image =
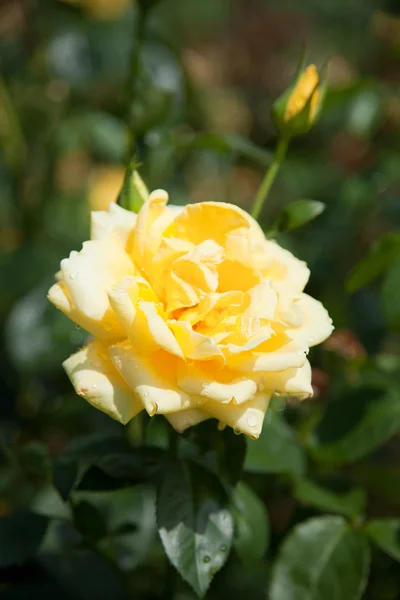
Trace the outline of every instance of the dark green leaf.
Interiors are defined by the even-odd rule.
[[[208,469],[213,470],[222,480],[230,485],[235,485],[240,478],[242,471],[246,450],[246,442],[243,435],[236,435],[231,428],[226,428],[222,431],[218,430],[215,421],[208,420],[189,430],[186,435],[186,439],[192,444],[188,446],[183,445],[182,455],[200,463]]]
[[[39,561],[52,578],[65,588],[82,600],[110,600],[125,600],[126,595],[122,578],[120,572],[109,561],[93,551],[83,547],[81,535],[68,523],[57,521],[53,521],[50,525],[40,548]]]
[[[228,507],[224,491],[217,478],[211,473],[192,463],[184,461],[174,461],[169,464],[158,492],[157,501],[157,517],[160,536],[169,560],[200,597],[204,596],[214,575],[223,565],[227,559],[231,547],[233,532],[233,519]]]
[[[380,446],[395,433],[400,430],[400,400],[399,393],[394,389],[388,392],[374,389],[359,389],[342,396],[340,401],[330,403],[311,440],[310,449],[316,459],[333,464],[342,464],[355,461],[371,452]]]
[[[269,542],[270,530],[268,514],[264,504],[249,486],[245,482],[240,482],[235,488],[232,499],[235,528],[234,547],[236,552],[244,564],[250,566],[259,563],[265,554]]]
[[[352,271],[348,277],[346,285],[349,292],[353,292],[367,285],[379,276],[386,272],[400,254],[400,235],[392,233],[388,233],[383,236],[373,244],[367,256],[360,261]]]
[[[291,203],[284,208],[280,216],[279,215],[277,226],[280,231],[289,231],[302,226],[315,218],[325,210],[325,204],[321,202],[313,200],[299,200]]]
[[[105,553],[109,552],[122,571],[129,571],[138,566],[148,553],[155,536],[156,528],[155,499],[154,491],[151,487],[142,485],[112,491],[100,492],[78,492],[73,496],[83,502],[89,503],[101,516],[102,520],[107,526],[107,535],[97,544]]]
[[[255,441],[248,440],[247,454],[244,467],[246,471],[265,473],[289,473],[302,474],[305,467],[305,457],[302,450],[294,438],[292,429],[288,425],[282,416],[277,411],[270,409],[267,413],[265,418],[262,432],[259,439]]]
[[[76,462],[65,458],[61,458],[56,460],[53,466],[53,484],[60,494],[63,500],[67,501],[71,493],[78,485],[87,469],[88,465],[83,463],[79,464]]]
[[[384,312],[390,326],[394,328],[400,328],[400,259],[397,259],[390,268],[383,283],[382,290],[382,301]]]
[[[40,544],[45,533],[48,522],[47,518],[29,511],[19,511],[7,516],[0,516],[0,568],[2,568],[23,563],[34,556]]]
[[[369,547],[367,537],[362,531],[351,528],[342,517],[326,516],[312,519],[296,526],[283,542],[273,572],[269,600],[357,600],[361,598],[367,582],[369,567]]]
[[[96,506],[87,501],[83,500],[74,504],[73,507],[74,521],[77,528],[85,539],[92,543],[97,541],[107,534],[107,526],[104,518],[101,512],[96,507]]]
[[[373,520],[367,523],[364,529],[368,536],[385,552],[397,561],[400,561],[400,519],[380,519],[378,520]]]
[[[363,513],[365,506],[365,493],[360,489],[355,489],[349,492],[343,494],[339,494],[323,488],[308,479],[300,479],[295,482],[293,493],[294,497],[300,502],[307,505],[311,505],[323,511],[339,513],[350,517],[359,515]]]

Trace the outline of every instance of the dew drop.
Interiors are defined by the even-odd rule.
[[[91,389],[96,389],[97,387],[96,383],[95,385],[94,383],[91,387],[93,388]]]
[[[314,340],[313,336],[309,336],[307,341],[310,343],[312,343]]]
[[[235,435],[241,435],[242,433],[240,430],[236,429],[233,430]]]
[[[147,398],[149,394],[147,393],[149,392],[144,392],[143,395],[144,398]]]
[[[258,418],[256,414],[254,413],[250,413],[247,418],[247,422],[249,427],[255,427],[258,423]]]
[[[297,355],[302,356],[304,353],[304,351],[302,350],[298,350],[297,353]]]
[[[210,556],[206,555],[205,557],[204,555],[203,562],[204,563],[206,564],[209,563],[211,559]]]
[[[71,273],[70,273],[69,277],[72,281],[73,280],[77,278],[77,273],[73,272]]]

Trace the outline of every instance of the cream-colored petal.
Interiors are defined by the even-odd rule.
[[[288,337],[301,344],[306,344],[310,347],[318,344],[322,342],[330,336],[334,328],[328,313],[322,303],[308,295],[303,293],[299,297],[295,302],[297,310],[301,315],[299,318],[299,326],[294,328],[288,328],[287,333]]]
[[[223,251],[221,247],[212,240],[206,240],[197,246],[192,250],[174,261],[170,271],[167,275],[165,284],[166,290],[167,310],[170,312],[185,307],[190,307],[196,305],[208,294],[216,291],[218,284],[218,274],[217,265],[223,260]]]
[[[156,302],[156,298],[149,285],[143,278],[129,278],[124,280],[114,289],[109,291],[110,302],[126,334],[140,353],[148,353],[155,350],[157,346],[183,359],[183,353],[173,333],[159,312],[162,310]]]
[[[234,378],[228,383],[215,380],[212,374],[208,373],[197,364],[182,367],[179,373],[177,382],[179,387],[187,393],[204,398],[205,401],[212,400],[225,404],[233,401],[236,405],[253,399],[257,391],[257,383],[253,380],[246,377],[238,378]]]
[[[162,235],[174,219],[175,216],[173,211],[167,209],[168,195],[166,191],[162,190],[156,190],[150,194],[148,200],[142,206],[138,214],[134,235],[132,254],[135,264],[145,271],[150,270],[152,261],[159,249]]]
[[[227,359],[229,360],[229,356],[234,355],[239,355],[255,349],[259,347],[262,344],[270,339],[273,333],[272,329],[268,327],[265,327],[256,334],[251,337],[248,341],[243,344],[239,344],[229,343],[220,344],[220,347]]]
[[[201,406],[202,411],[217,419],[221,422],[231,427],[237,432],[241,432],[254,439],[258,438],[262,430],[263,421],[269,404],[270,396],[265,393],[261,393],[251,400],[242,404],[236,405],[233,402],[227,405],[216,402],[208,402]]]
[[[69,258],[62,260],[60,265],[64,281],[71,299],[78,310],[88,317],[95,320],[102,320],[110,309],[107,291],[120,280],[126,276],[135,274],[132,262],[120,244],[111,239],[100,240],[85,242],[80,252],[72,252]]]
[[[130,343],[125,342],[109,347],[109,354],[116,368],[131,388],[138,399],[142,402],[151,417],[156,413],[165,414],[196,407],[197,403],[188,395],[177,387],[176,380],[178,359],[162,351],[157,352],[145,357],[137,352]]]
[[[198,409],[190,409],[164,415],[177,432],[181,433],[188,428],[197,424],[210,418],[210,416]]]
[[[289,251],[280,247],[275,241],[269,240],[265,240],[264,253],[266,262],[263,266],[263,273],[264,277],[269,278],[274,282],[278,282],[282,284],[291,291],[302,292],[309,279],[310,272],[305,262],[298,259]]]
[[[306,360],[306,355],[307,349],[294,342],[286,344],[279,348],[268,351],[255,351],[244,354],[231,356],[226,360],[229,366],[241,372],[272,372],[283,371],[290,368],[298,368],[303,366]]]
[[[93,211],[91,214],[91,240],[101,240],[112,237],[120,241],[123,246],[126,247],[135,227],[137,215],[131,211],[125,209],[113,202],[109,206],[108,212],[104,211]]]
[[[259,319],[273,320],[274,318],[278,302],[277,294],[270,280],[263,280],[262,282],[255,286],[248,292],[249,304],[244,313],[245,316],[258,318]]]
[[[100,320],[96,320],[88,317],[76,308],[63,281],[60,283],[54,284],[50,289],[48,293],[48,299],[71,320],[84,329],[96,337],[110,341],[115,341],[124,337],[124,332],[111,310],[106,312],[105,316]]]
[[[221,350],[213,339],[209,337],[194,331],[189,323],[182,321],[169,320],[168,324],[178,342],[178,343],[182,350],[184,355],[187,359],[198,360],[202,360],[219,359],[223,364],[225,361],[224,356]]]
[[[313,389],[311,383],[311,367],[309,362],[307,359],[303,366],[299,368],[288,369],[284,371],[266,373],[259,381],[259,389],[263,388],[268,390],[272,393],[297,396],[298,398],[303,399],[313,396]]]
[[[143,405],[137,401],[129,388],[113,366],[107,354],[106,347],[97,341],[93,341],[65,361],[63,366],[74,387],[77,394],[83,397],[96,408],[106,413],[111,417],[125,424],[138,414],[143,409]]]

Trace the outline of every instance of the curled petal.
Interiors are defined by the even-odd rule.
[[[176,376],[178,365],[178,359],[161,350],[145,357],[137,352],[130,343],[124,342],[109,347],[109,354],[116,368],[133,391],[135,395],[143,404],[147,412],[152,416],[157,413],[166,414],[191,408],[196,407],[197,403],[188,395],[177,387]]]
[[[109,292],[110,302],[127,335],[137,349],[142,353],[148,353],[159,347],[181,358],[185,357],[173,333],[167,324],[162,314],[162,310],[156,302],[156,298],[147,282],[141,278],[127,278],[118,286]]]
[[[120,339],[124,337],[124,332],[111,309],[107,310],[102,319],[98,320],[89,317],[77,309],[70,296],[66,284],[62,281],[53,285],[48,292],[48,299],[60,310],[75,323],[98,338],[111,341]]]
[[[301,344],[306,344],[311,347],[322,342],[330,336],[333,330],[332,321],[322,303],[308,295],[303,293],[299,297],[295,303],[297,311],[301,313],[299,320],[299,326],[287,330],[287,335],[292,339]]]
[[[125,209],[113,202],[109,207],[108,212],[104,211],[95,211],[91,213],[91,240],[101,240],[110,237],[120,241],[123,246],[129,248],[129,242],[135,226],[137,218],[136,214]]]
[[[138,414],[143,409],[143,405],[134,398],[132,392],[113,366],[107,354],[106,347],[97,341],[93,341],[65,361],[63,366],[74,387],[77,394],[83,397],[96,408],[106,413],[115,420],[125,424]]]
[[[212,338],[194,331],[189,323],[183,321],[179,321],[170,320],[168,323],[170,328],[174,334],[182,350],[185,357],[192,360],[205,360],[218,359],[223,363],[225,362],[224,355],[216,342]]]
[[[88,318],[99,321],[103,319],[110,308],[107,291],[123,277],[134,274],[134,268],[132,262],[120,244],[111,239],[84,242],[81,252],[71,252],[70,257],[61,261],[61,271],[68,294],[78,311],[82,312]]]
[[[198,409],[189,409],[170,414],[166,414],[165,417],[170,423],[177,432],[181,433],[190,427],[210,418],[208,414]]]
[[[231,427],[236,431],[241,432],[254,439],[258,438],[262,430],[263,422],[270,398],[270,395],[263,393],[257,395],[255,398],[242,404],[236,405],[233,402],[227,405],[216,402],[208,402],[202,405],[202,411],[217,419],[221,422]]]
[[[266,389],[279,394],[296,396],[300,399],[310,398],[313,394],[313,389],[311,383],[311,367],[309,362],[307,359],[301,368],[293,368],[278,372],[271,372],[262,377],[259,383],[259,389],[262,387]]]
[[[263,266],[263,276],[270,279],[275,282],[283,284],[287,290],[298,292],[302,292],[309,279],[310,272],[305,262],[298,259],[289,251],[279,246],[276,242],[269,240],[265,240],[264,252],[265,258],[265,263]]]
[[[178,386],[187,393],[197,396],[206,400],[213,400],[225,404],[232,402],[235,404],[240,404],[254,398],[257,391],[257,383],[252,379],[244,377],[238,378],[232,373],[225,374],[225,381],[217,381],[215,376],[220,377],[224,375],[224,370],[216,374],[207,369],[207,364],[202,368],[196,365],[182,367],[179,373],[178,378]]]
[[[262,346],[255,351],[230,357],[226,360],[229,366],[241,372],[276,372],[283,371],[290,368],[298,368],[303,366],[306,360],[307,347],[300,347],[297,343],[291,342],[284,345],[278,348],[272,349],[268,349],[268,341],[265,345],[265,351]]]

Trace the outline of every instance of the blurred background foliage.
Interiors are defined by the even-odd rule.
[[[150,189],[167,188],[174,204],[212,200],[233,202],[249,210],[276,144],[276,132],[270,114],[271,104],[293,79],[304,39],[317,66],[331,60],[329,89],[320,121],[308,135],[295,139],[261,216],[264,231],[277,231],[280,243],[308,262],[312,274],[308,291],[325,303],[337,329],[327,343],[312,352],[314,398],[299,404],[295,399],[279,400],[267,415],[265,432],[258,442],[247,442],[243,479],[235,491],[232,509],[236,525],[233,553],[214,581],[206,598],[265,598],[269,588],[272,600],[362,597],[371,600],[397,600],[400,596],[400,434],[400,8],[394,0],[160,0],[148,15],[136,78],[130,78],[138,6],[127,0],[4,0],[0,1],[0,309],[1,330],[0,367],[0,594],[6,600],[29,598],[54,599],[194,598],[189,586],[171,575],[156,530],[154,490],[149,481],[155,456],[135,463],[125,444],[141,445],[135,421],[124,429],[75,396],[60,363],[84,343],[85,335],[47,302],[46,294],[61,259],[87,239],[90,209],[103,209],[118,196],[128,155],[128,123],[134,123],[142,177]],[[321,588],[313,595],[282,594],[281,582],[293,551],[310,563],[316,558],[301,538],[305,519],[333,514],[315,522],[314,538],[349,523],[374,541],[369,582],[364,585],[369,553],[353,529],[352,548],[363,564],[355,564],[352,555],[341,574],[354,596]],[[287,206],[293,201],[311,199],[325,204],[325,211],[305,227],[286,233],[306,219]],[[201,425],[185,437],[182,451],[190,457],[195,436],[207,433],[209,460],[220,441]],[[154,450],[165,447],[165,431],[157,416],[147,430]],[[238,438],[223,469],[243,457],[245,440]]]

